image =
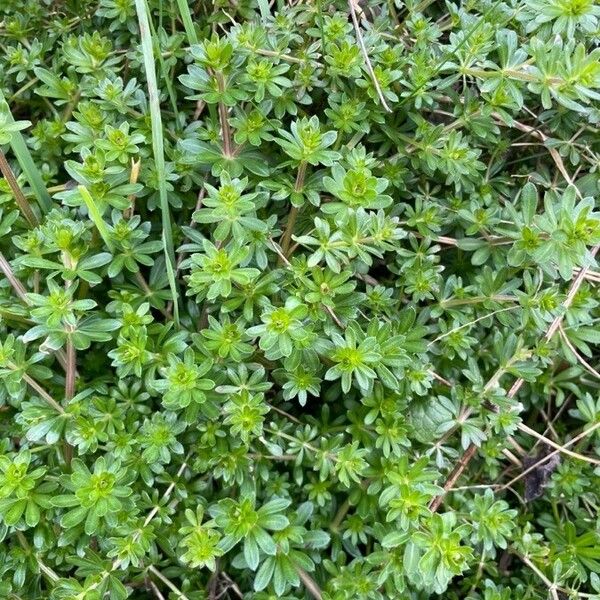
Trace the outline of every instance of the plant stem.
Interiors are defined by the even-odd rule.
[[[0,171],[6,180],[10,187],[15,199],[15,201],[21,212],[32,228],[39,224],[39,220],[33,211],[22,191],[4,153],[0,149]]]
[[[221,128],[223,147],[223,153],[226,158],[231,158],[232,154],[231,149],[231,132],[228,117],[227,108],[221,100],[218,104],[219,119]],[[225,81],[222,73],[218,72],[215,75],[217,82],[219,91],[222,95],[225,89]]]
[[[136,184],[138,180],[141,166],[141,158],[139,158],[136,162],[133,158],[131,161],[131,166],[129,182],[131,184]],[[130,206],[124,211],[123,216],[124,218],[128,219],[132,217],[134,212],[136,195],[131,193],[128,197],[130,204]]]
[[[304,160],[299,165],[295,183],[294,188],[295,192],[300,192],[303,188],[306,174],[307,164]]]
[[[154,294],[153,290],[149,286],[141,271],[135,272],[135,278],[139,285],[146,295],[146,299],[150,300]],[[166,309],[157,307],[157,309],[168,320],[172,318],[169,307]],[[174,306],[170,301],[169,306]]]
[[[549,593],[553,600],[560,600],[557,592],[557,586],[547,578],[544,574],[527,556],[523,555],[518,555],[521,559],[540,579],[547,587]]]
[[[18,297],[24,304],[29,305],[29,301],[26,295],[26,291],[22,284],[16,277],[8,261],[0,251],[0,269],[3,273],[13,289],[15,293]]]
[[[287,220],[286,228],[282,236],[280,245],[283,253],[287,258],[289,252],[293,231],[297,218],[299,210],[296,206],[292,205]],[[307,164],[304,160],[299,164],[294,189],[295,192],[300,192],[303,188],[306,174]]]
[[[66,345],[66,354],[67,366],[65,374],[65,399],[68,403],[73,398],[75,389],[76,375],[76,352],[71,336],[69,334]]]
[[[432,512],[436,512],[443,501],[444,496],[454,485],[468,465],[470,461],[475,455],[477,451],[475,444],[471,443],[450,474],[444,486],[444,492],[433,499],[429,507]],[[554,320],[549,327],[544,337],[545,342],[549,342],[560,327],[565,314],[572,303],[589,269],[588,265],[580,271],[571,284],[569,291],[562,305],[563,310]],[[516,396],[525,381],[521,376],[514,383],[508,392],[507,396],[510,400]],[[500,369],[488,382],[484,388],[484,393],[497,385],[500,371],[505,372],[506,368]],[[571,444],[566,444],[547,455],[543,460],[549,459],[554,454],[558,453]],[[592,258],[594,258],[600,249],[600,245],[595,245],[590,252]],[[514,355],[508,363],[514,362],[518,357]],[[471,412],[469,408],[467,416]],[[521,477],[525,473],[521,473]]]
[[[347,498],[339,508],[333,520],[330,525],[330,529],[336,533],[341,523],[348,512],[350,506],[350,502]]]
[[[153,293],[140,270],[135,273],[135,277],[140,286],[148,298],[152,296]]]
[[[477,296],[466,298],[455,298],[441,301],[440,305],[446,308],[450,307],[481,303],[489,301],[500,302],[516,302],[519,300],[514,296],[500,294],[502,295],[484,296]]]
[[[370,76],[381,104],[387,113],[391,113],[392,111],[386,102],[386,101],[370,60],[368,52],[363,38],[354,3],[355,0],[348,0],[348,4],[358,43],[364,59],[367,70]]]
[[[289,250],[293,231],[297,218],[299,212],[297,207],[292,205],[292,206],[288,215],[286,228],[281,238],[281,246],[283,254],[287,257]]]
[[[523,471],[506,484],[505,484],[499,489],[502,491],[508,488],[535,469],[539,468],[539,466],[547,462],[560,452],[560,450],[555,449]],[[600,423],[599,421],[585,430],[569,441],[564,444],[561,448],[567,448],[576,444],[576,443],[590,435],[600,428]]]
[[[149,586],[151,587],[152,591],[156,597],[160,600],[166,600],[154,582],[150,579],[148,579]]]
[[[64,408],[55,400],[41,387],[39,383],[26,373],[22,373],[21,377],[32,389],[38,393],[41,398],[45,401],[58,412],[61,414],[65,414]],[[20,370],[15,364],[9,361],[7,365],[9,369],[16,371]]]
[[[497,71],[488,71],[483,69],[471,68],[466,68],[461,71],[465,74],[483,79],[494,77],[503,76],[513,79],[529,82],[535,82],[539,81],[539,77],[533,74],[523,71],[512,69],[504,69]],[[562,85],[564,82],[563,78],[551,77],[544,81],[552,85]]]
[[[295,566],[297,573],[303,584],[306,589],[315,600],[322,600],[322,595],[321,591],[319,587],[312,577],[309,576],[301,567]]]
[[[32,550],[24,535],[20,530],[16,530],[16,535],[18,540],[20,544],[27,554],[32,554],[36,561],[40,569],[44,574],[53,584],[57,582],[60,578],[54,570],[49,567],[38,557],[35,554]]]
[[[585,456],[569,450],[563,445],[561,445],[546,437],[522,423],[518,425],[519,430],[542,441],[547,445],[573,458],[596,465],[600,465],[600,460]]]
[[[176,596],[182,600],[189,600],[189,598],[178,589],[172,581],[171,581],[166,577],[152,565],[148,566],[148,570],[164,583],[164,584],[176,594]]]
[[[26,290],[21,283],[16,277],[9,262],[0,251],[0,269],[10,284],[18,298],[27,306],[30,306],[30,302],[26,295]],[[61,365],[66,369],[66,358],[62,349],[55,352]],[[24,322],[30,323],[29,319],[25,319]],[[20,320],[25,318],[14,316]]]
[[[20,165],[22,170],[30,185],[33,192],[36,197],[42,213],[46,213],[52,210],[52,201],[47,191],[41,174],[35,164],[23,137],[19,130],[12,133],[11,146],[13,153]],[[15,122],[9,109],[8,116],[10,122]],[[6,100],[0,89],[0,103]]]

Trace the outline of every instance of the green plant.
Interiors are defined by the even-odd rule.
[[[600,107],[599,8],[592,0],[298,2],[151,0],[6,0],[0,5],[0,597],[11,600],[240,599],[400,600],[435,597],[475,600],[600,598],[600,416],[599,385]]]

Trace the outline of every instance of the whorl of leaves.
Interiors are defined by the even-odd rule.
[[[0,563],[0,598],[15,600],[231,599],[418,600],[430,597],[477,600],[600,598],[600,399],[599,347],[600,141],[600,6],[593,0],[335,0],[214,0],[3,0],[0,4]]]

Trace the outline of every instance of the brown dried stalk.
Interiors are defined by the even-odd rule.
[[[436,512],[443,500],[446,494],[455,484],[465,470],[477,451],[477,446],[471,443],[450,474],[443,488],[443,493],[433,499],[429,506],[431,512]],[[564,311],[561,315],[557,316],[551,324],[544,337],[545,341],[550,341],[561,325],[565,313],[572,303],[590,267],[586,266],[579,271],[571,286],[563,304]],[[508,392],[508,398],[514,398],[524,383],[524,378],[518,378]],[[600,246],[595,246],[590,252],[592,259],[598,253]],[[495,374],[486,386],[487,389],[491,382],[497,378]]]
[[[39,224],[39,220],[33,211],[28,201],[22,191],[4,153],[0,149],[0,171],[6,180],[13,194],[16,203],[19,209],[31,227],[35,227]]]

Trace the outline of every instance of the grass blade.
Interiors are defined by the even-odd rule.
[[[136,9],[140,30],[143,57],[148,89],[152,134],[152,146],[158,179],[160,203],[162,216],[162,232],[166,262],[168,263],[167,274],[173,302],[175,323],[179,324],[179,318],[177,294],[177,288],[174,276],[175,256],[171,226],[171,222],[166,185],[163,131],[157,83],[152,39],[149,20],[149,11],[145,0],[135,0]]]
[[[187,0],[177,0],[177,4],[179,11],[184,27],[188,41],[189,45],[197,44],[198,40],[195,29],[194,29],[192,16],[189,7]]]
[[[154,45],[154,51],[159,63],[162,80],[164,81],[175,117],[176,123],[179,119],[178,118],[179,114],[176,97],[172,83],[174,76],[170,75],[165,62],[161,54],[158,35],[154,27],[152,22],[149,22],[152,37]]]
[[[53,206],[52,202],[40,173],[35,164],[28,149],[24,139],[20,132],[17,131],[12,133],[11,146],[12,150],[36,198],[43,214],[51,211]],[[0,89],[0,103],[6,103],[8,118],[10,122],[14,121],[10,108],[4,97]]]
[[[85,186],[79,185],[78,189],[87,207],[89,216],[94,223],[100,235],[111,253],[114,251],[108,228],[102,216],[102,215],[90,193]]]

